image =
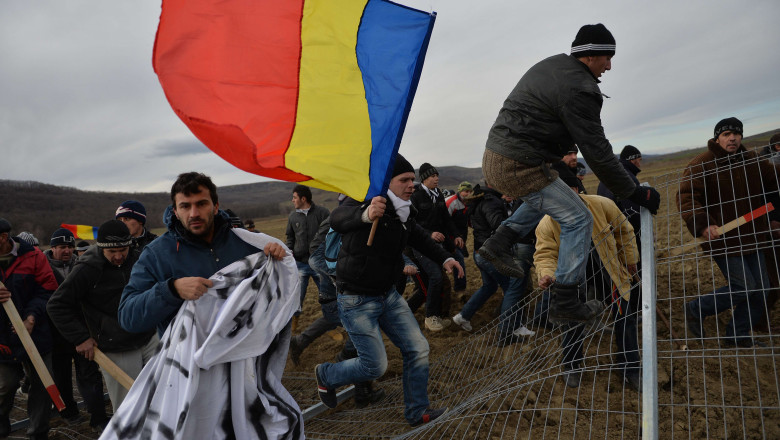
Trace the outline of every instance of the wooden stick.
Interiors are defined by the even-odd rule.
[[[367,242],[367,246],[372,246],[379,220],[379,218],[377,218],[373,220],[372,226],[369,237]]]
[[[718,235],[722,235],[734,229],[747,223],[752,221],[758,217],[762,216],[774,210],[774,205],[770,202],[761,207],[758,208],[736,219],[731,221],[724,225],[717,228]]]
[[[128,390],[132,387],[134,380],[128,375],[109,358],[100,350],[98,348],[94,348],[94,358],[95,362],[115,379],[121,385]]]
[[[5,310],[31,361],[40,379],[58,410],[61,411],[65,409],[65,405],[57,388],[48,370],[22,320],[11,298],[7,301],[2,303]],[[4,284],[0,281],[0,287],[5,288]]]
[[[736,228],[752,221],[759,217],[767,214],[775,209],[772,203],[770,202],[752,211],[717,228],[717,231],[720,236]],[[709,240],[699,237],[695,237],[693,242],[682,244],[683,250],[691,246],[699,245],[708,242]]]

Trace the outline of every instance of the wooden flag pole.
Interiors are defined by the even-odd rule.
[[[373,241],[375,236],[379,220],[379,218],[377,218],[373,220],[373,221],[369,237],[367,242],[367,246],[372,246]]]
[[[128,375],[100,350],[98,348],[94,348],[94,359],[97,364],[107,372],[121,385],[128,390],[132,387],[134,380]]]
[[[22,320],[12,300],[9,297],[8,301],[2,303],[5,310],[31,361],[38,375],[59,412],[65,409],[65,405],[55,384],[48,370]],[[5,288],[4,284],[0,281],[0,287]]]

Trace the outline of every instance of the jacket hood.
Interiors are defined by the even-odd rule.
[[[19,247],[17,251],[17,256],[21,256],[22,255],[35,250],[33,246],[22,240],[17,237],[12,237],[11,239],[19,245]]]

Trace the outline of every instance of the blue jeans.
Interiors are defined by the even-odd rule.
[[[717,314],[728,309],[734,308],[732,318],[727,327],[726,336],[749,337],[753,327],[766,312],[765,301],[766,292],[770,287],[764,255],[762,251],[740,256],[714,256],[713,259],[727,279],[728,285],[719,288],[714,291],[695,299],[689,303],[690,312],[702,318]]]
[[[502,225],[507,226],[522,237],[533,231],[546,213],[560,224],[561,228],[559,255],[557,269],[555,275],[556,282],[565,285],[578,285],[584,280],[586,259],[588,254],[592,231],[592,216],[582,200],[561,179],[557,179],[540,191],[521,197],[524,202]]]
[[[445,291],[443,288],[444,278],[446,275],[442,266],[427,257],[415,249],[413,249],[414,256],[417,260],[422,270],[427,277],[426,306],[425,317],[437,316],[442,317],[442,305],[444,300],[444,296],[450,294],[449,288]]]
[[[309,281],[309,277],[311,277],[319,287],[320,283],[320,278],[315,270],[310,267],[308,263],[299,261],[295,261],[297,266],[299,275],[300,301],[299,311],[296,313],[300,313],[306,294]]]
[[[358,357],[337,363],[322,363],[319,370],[320,378],[326,387],[335,388],[353,383],[370,381],[381,377],[387,369],[387,356],[382,336],[382,330],[401,351],[403,363],[404,417],[411,422],[417,420],[429,406],[427,390],[429,371],[429,346],[414,316],[404,300],[392,287],[385,296],[377,296],[338,294],[338,304],[341,320],[358,352]]]
[[[471,297],[460,312],[462,317],[467,320],[471,320],[474,315],[497,290],[500,285],[504,293],[501,309],[500,331],[501,335],[507,335],[516,329],[521,323],[521,319],[508,319],[513,313],[512,309],[525,295],[526,278],[511,278],[498,272],[492,264],[475,252],[474,260],[481,273],[483,284]],[[528,274],[530,267],[530,259],[528,253],[532,257],[534,249],[533,245],[521,244],[521,252],[524,257],[519,259],[523,270]]]
[[[317,274],[319,278],[318,289],[319,287],[319,299],[321,303],[337,300],[337,290],[331,276],[335,277],[335,271],[331,275],[326,263],[324,250],[326,245],[323,242],[310,256],[308,261],[309,265]]]

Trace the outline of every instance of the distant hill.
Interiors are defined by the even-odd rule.
[[[12,222],[14,235],[22,231],[32,232],[42,244],[48,244],[48,239],[61,223],[97,226],[112,218],[117,207],[125,200],[133,199],[142,202],[147,210],[147,227],[151,229],[164,227],[162,218],[165,208],[170,205],[169,193],[140,193],[89,191],[31,181],[0,180],[0,216]],[[286,215],[292,210],[291,196],[295,183],[273,181],[218,187],[219,200],[221,209],[230,208],[243,219],[248,218],[256,219]],[[453,189],[464,179],[477,184],[482,178],[481,168],[439,167],[441,187]],[[332,209],[337,206],[337,194],[313,188],[313,198],[316,203]]]
[[[0,180],[0,216],[9,220],[13,225],[14,234],[23,231],[32,232],[45,245],[52,233],[62,223],[98,226],[107,220],[112,218],[117,207],[125,200],[132,199],[142,202],[147,210],[147,227],[154,229],[163,227],[162,215],[170,202],[169,193],[139,193],[88,191],[30,181]],[[256,219],[286,215],[292,210],[291,195],[294,183],[273,181],[239,185],[224,186],[219,188],[220,208],[225,209],[230,208],[243,219],[248,218]],[[481,168],[468,168],[456,166],[437,167],[440,173],[440,188],[454,190],[461,181],[468,181],[474,184],[481,183],[483,179]],[[679,159],[694,156],[704,147],[660,155],[644,155],[644,167],[658,166],[662,163],[676,163]],[[337,194],[312,188],[313,198],[316,203],[333,210],[337,204]],[[743,144],[750,149],[768,144],[769,138],[780,129],[744,138]]]

